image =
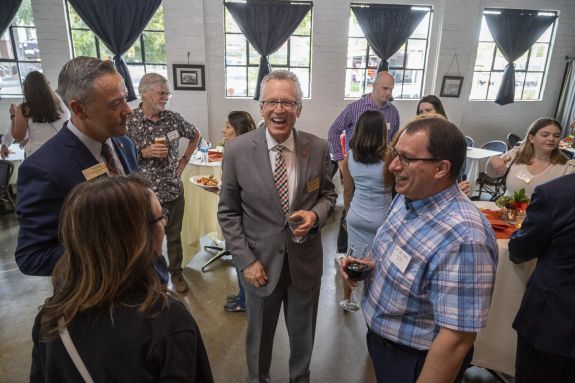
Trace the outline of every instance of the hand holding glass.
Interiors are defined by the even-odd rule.
[[[300,226],[304,223],[304,216],[298,211],[289,211],[287,214],[287,222],[289,227],[292,232],[292,233]],[[292,235],[292,241],[296,242],[297,243],[303,243],[306,239],[307,236],[305,235],[301,237],[297,237],[294,235]]]
[[[349,246],[343,265],[343,269],[351,281],[359,282],[367,278],[370,275],[372,267],[368,264],[370,257],[369,245],[355,245]],[[354,312],[360,310],[360,305],[353,300],[353,293],[354,289],[352,287],[350,298],[340,301],[340,307],[347,311]]]

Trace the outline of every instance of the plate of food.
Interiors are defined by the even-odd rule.
[[[221,181],[217,179],[214,175],[207,175],[205,176],[194,176],[190,177],[190,181],[194,184],[203,188],[219,188],[221,184]]]

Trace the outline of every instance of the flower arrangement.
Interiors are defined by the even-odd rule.
[[[524,215],[525,210],[528,205],[530,200],[526,195],[524,187],[518,191],[514,192],[512,196],[502,196],[497,199],[495,203],[501,210],[501,214],[502,218],[508,220],[506,221],[515,222],[518,215]]]

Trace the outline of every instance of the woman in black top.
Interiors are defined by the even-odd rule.
[[[158,199],[142,180],[134,177],[104,177],[78,185],[69,193],[61,213],[59,233],[64,253],[55,268],[52,277],[55,292],[46,301],[36,318],[33,330],[34,344],[30,382],[79,382],[83,379],[60,339],[60,333],[66,326],[77,351],[94,382],[157,382],[162,381],[213,382],[211,370],[200,332],[194,320],[183,304],[168,293],[154,268],[154,259],[160,257],[166,219]],[[63,317],[62,324],[57,323]]]

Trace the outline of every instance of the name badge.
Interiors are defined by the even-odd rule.
[[[529,184],[533,178],[533,176],[525,172],[521,171],[519,171],[519,173],[515,177],[528,184]]]
[[[388,122],[386,122],[386,126],[388,133],[390,129],[390,123]]]
[[[312,180],[308,182],[307,183],[307,192],[309,193],[318,190],[320,185],[320,179],[319,177],[317,178]]]
[[[395,265],[400,271],[403,274],[407,268],[408,265],[412,257],[408,254],[398,246],[396,245],[391,255],[390,259],[391,263]]]
[[[179,138],[180,136],[179,132],[177,130],[173,130],[167,134],[167,136],[170,141],[172,141]]]
[[[104,174],[109,174],[109,172],[105,163],[102,162],[98,163],[98,164],[83,170],[82,171],[83,174],[86,180],[88,181],[92,179],[96,178]]]

